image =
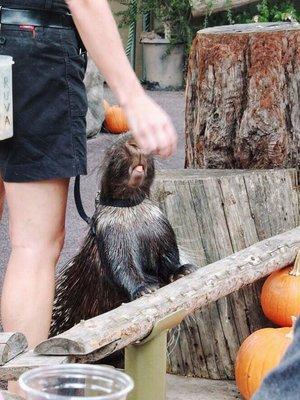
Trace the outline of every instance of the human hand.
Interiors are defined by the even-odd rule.
[[[128,119],[129,125],[136,140],[140,148],[147,153],[156,154],[163,158],[167,158],[176,153],[178,139],[176,131],[167,113],[146,94],[141,94],[138,96],[134,96],[125,104],[122,105]]]

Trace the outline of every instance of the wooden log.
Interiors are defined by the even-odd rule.
[[[226,295],[267,275],[272,272],[293,262],[300,247],[300,226],[292,230],[253,245],[248,248],[217,262],[202,268],[194,273],[160,289],[154,294],[124,305],[110,312],[80,323],[66,332],[41,343],[34,350],[35,354],[54,355],[66,355],[75,354],[86,357],[79,357],[80,361],[88,361],[102,358],[114,350],[121,349],[129,344],[142,339],[150,333],[153,325],[163,317],[179,309],[184,309],[188,314]]]
[[[0,365],[6,364],[9,361],[21,353],[25,351],[28,345],[26,337],[21,333],[16,333],[2,332],[0,335]]]
[[[300,99],[298,93],[300,82],[300,25],[296,23],[266,23],[264,24],[249,24],[210,28],[199,31],[193,43],[189,61],[187,84],[186,111],[186,167],[201,168],[285,168],[292,167],[299,168],[300,150]]]
[[[30,350],[16,357],[4,365],[0,367],[0,380],[8,381],[9,380],[17,380],[21,374],[31,369],[44,366],[48,366],[64,364],[72,361],[71,357],[65,356],[38,356],[34,354],[32,350]]]
[[[193,0],[191,1],[192,9],[192,13],[194,17],[200,17],[207,14],[208,13],[214,13],[226,10],[229,8],[231,9],[247,5],[253,3],[258,2],[258,0],[215,0],[211,1],[201,0]]]

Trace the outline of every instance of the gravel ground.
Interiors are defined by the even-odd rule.
[[[150,91],[149,95],[161,105],[170,115],[177,130],[179,137],[179,143],[177,155],[167,160],[157,159],[157,169],[162,169],[183,168],[184,163],[184,94],[182,91],[178,92],[160,92]],[[94,199],[98,184],[98,166],[104,151],[112,142],[117,139],[117,135],[104,134],[102,133],[96,138],[88,141],[88,160],[89,172],[87,176],[82,178],[82,195],[87,214],[91,215],[93,211]],[[76,211],[73,196],[73,181],[70,186],[70,193],[68,203],[66,224],[67,230],[65,245],[59,262],[59,266],[63,265],[66,261],[76,253],[81,243],[87,229],[85,223],[81,220]],[[0,226],[0,283],[2,287],[5,268],[10,252],[8,236],[8,229],[7,210],[6,208]],[[105,98],[114,105],[115,102],[114,97],[110,90],[105,88]]]

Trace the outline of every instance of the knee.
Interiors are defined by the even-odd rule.
[[[41,235],[41,237],[25,238],[22,240],[14,238],[12,233],[11,238],[12,252],[14,253],[18,252],[19,253],[21,252],[24,257],[33,258],[36,260],[45,261],[47,260],[56,264],[58,260],[64,245],[65,235],[65,229],[63,228],[52,234],[47,237],[47,235]]]
[[[60,256],[62,250],[64,246],[65,236],[65,230],[64,228],[57,232],[55,236],[51,238],[51,242],[50,240],[46,241],[45,246],[47,246],[47,248],[52,257],[55,261],[55,263],[57,262]]]

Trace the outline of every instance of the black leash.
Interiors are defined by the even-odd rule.
[[[91,227],[92,227],[93,221],[93,219],[89,217],[88,216],[85,211],[83,207],[81,196],[80,187],[80,175],[79,175],[75,177],[74,191],[74,195],[76,207],[79,214],[82,219]]]

